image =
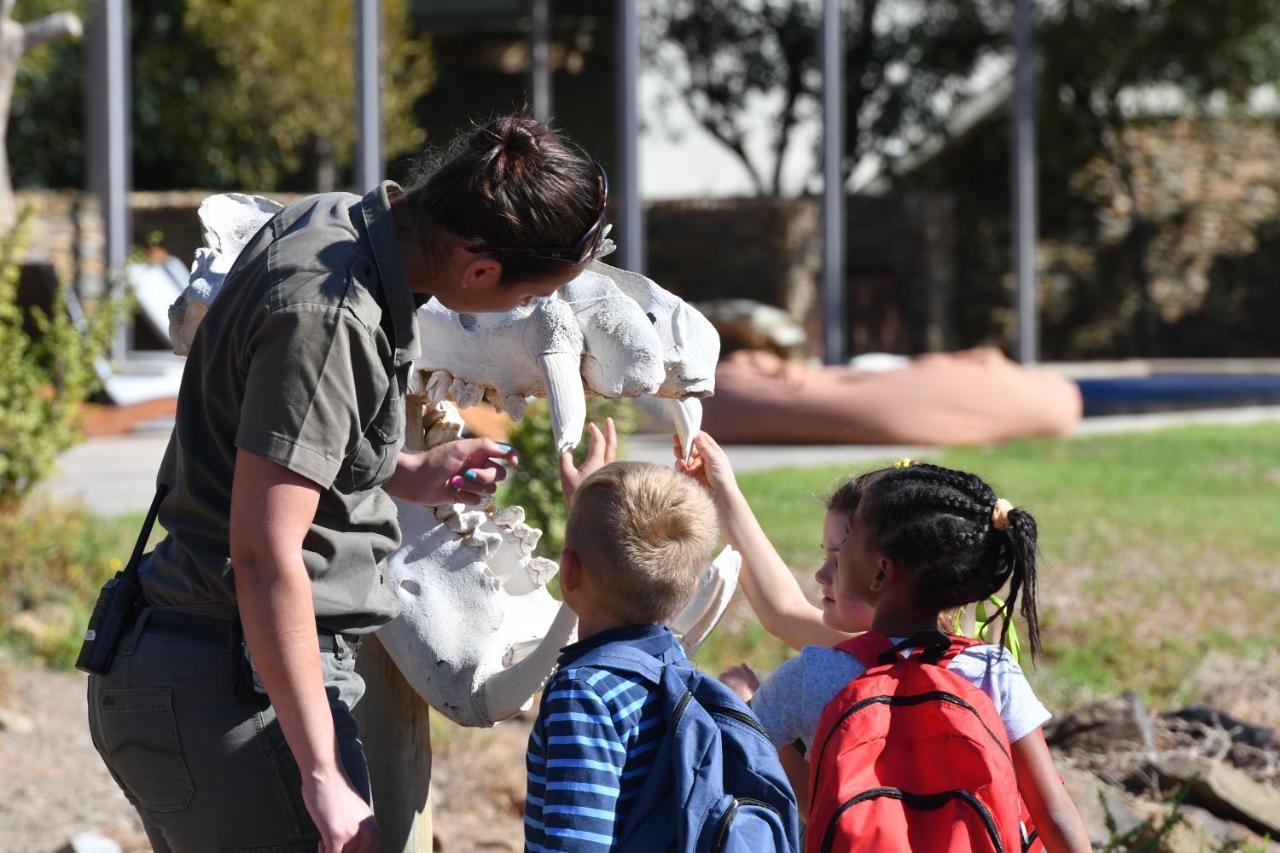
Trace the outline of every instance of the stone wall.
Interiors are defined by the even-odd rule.
[[[723,298],[746,298],[783,308],[809,331],[812,355],[821,355],[821,223],[818,201],[808,198],[657,202],[647,208],[648,274],[662,285],[692,302]],[[910,353],[949,347],[948,295],[954,282],[954,234],[952,204],[944,195],[910,192],[893,198],[850,197],[847,206],[847,248],[849,353],[880,351]]]
[[[1048,361],[1142,357],[1280,357],[1280,343],[1269,320],[1280,313],[1280,291],[1273,285],[1280,270],[1280,134],[1274,121],[1261,118],[1204,117],[1135,121],[1123,132],[1123,147],[1132,156],[1137,197],[1149,225],[1135,232],[1122,176],[1093,140],[1040,138],[1038,270],[1042,357]],[[957,271],[951,312],[957,347],[990,344],[1012,350],[1017,330],[1015,283],[1010,264],[1010,208],[1007,122],[1000,115],[973,130],[905,180],[911,186],[945,189],[954,195]],[[1145,269],[1149,280],[1150,310],[1144,312],[1138,269]]]
[[[1098,156],[1070,178],[1067,191],[1094,206],[1093,239],[1082,240],[1080,233],[1045,233],[1038,253],[1043,277],[1042,310],[1052,349],[1067,357],[1116,354],[1195,357],[1199,356],[1280,356],[1280,344],[1270,323],[1258,322],[1280,312],[1280,297],[1274,284],[1280,258],[1280,134],[1269,120],[1183,119],[1137,123],[1125,130],[1123,144],[1132,153],[1138,200],[1151,228],[1147,250],[1138,259],[1131,233],[1131,200],[1114,165]],[[1135,353],[1140,304],[1135,267],[1140,262],[1146,266],[1152,310],[1147,332],[1153,352]]]

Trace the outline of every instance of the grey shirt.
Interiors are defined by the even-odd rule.
[[[319,504],[303,543],[303,560],[311,580],[318,625],[336,631],[370,631],[394,617],[398,605],[384,578],[383,558],[400,543],[396,509],[381,486],[394,472],[404,430],[403,392],[409,366],[418,353],[414,304],[399,254],[389,199],[400,190],[389,181],[363,198],[342,192],[313,196],[284,208],[245,246],[196,334],[183,375],[174,431],[157,479],[171,488],[160,506],[159,521],[168,533],[141,571],[143,594],[154,605],[235,605],[234,579],[229,558],[229,505],[237,449],[247,450],[292,470],[322,487]]]
[[[851,680],[864,672],[863,666],[852,654],[833,648],[807,645],[799,655],[784,662],[761,685],[751,701],[752,708],[772,742],[780,747],[799,739],[810,749],[823,709]],[[1005,726],[1009,742],[1015,743],[1049,720],[1051,715],[1034,694],[1023,672],[1007,651],[995,645],[978,645],[967,648],[953,659],[948,668],[986,693],[992,700]],[[896,643],[906,638],[891,638]]]

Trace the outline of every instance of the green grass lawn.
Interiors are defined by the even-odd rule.
[[[941,452],[927,460],[980,473],[1007,499],[1034,512],[1040,528],[1042,620],[1046,651],[1032,677],[1040,694],[1057,707],[1131,687],[1159,706],[1187,699],[1199,662],[1210,652],[1266,659],[1280,642],[1280,425],[1189,427],[1146,433],[1077,439],[1015,442],[990,449],[960,449]],[[142,514],[105,519],[77,510],[34,503],[25,515],[0,520],[0,640],[56,665],[70,665],[97,587],[129,553]],[[820,559],[821,498],[852,472],[841,465],[743,474],[741,484],[779,550],[809,590]],[[762,671],[772,669],[788,652],[763,630],[740,598],[697,656],[709,671],[746,659]],[[51,634],[37,639],[13,629],[14,618],[25,611],[46,614]]]
[[[1280,426],[1186,427],[1146,433],[1063,440],[1020,441],[988,449],[954,449],[933,454],[926,461],[977,472],[1016,505],[1031,510],[1039,525],[1042,634],[1047,650],[1031,676],[1043,699],[1059,707],[1131,687],[1159,706],[1187,699],[1196,667],[1209,651],[1257,658],[1274,653],[1280,635]],[[742,475],[741,484],[772,540],[809,589],[820,558],[821,498],[852,471],[838,465]],[[761,630],[741,601],[736,604],[697,658],[710,671],[743,659],[770,670],[788,651]]]

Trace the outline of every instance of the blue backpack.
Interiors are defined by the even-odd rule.
[[[733,851],[748,853],[791,853],[800,849],[798,812],[795,797],[773,746],[749,708],[727,687],[693,667],[675,644],[659,658],[633,647],[612,643],[575,660],[575,666],[603,667],[636,678],[642,678],[661,689],[665,730],[644,783],[618,835],[617,851],[679,851],[683,853]]]

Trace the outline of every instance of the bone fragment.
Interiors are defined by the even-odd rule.
[[[431,372],[426,382],[425,394],[428,402],[437,402],[449,400],[449,388],[454,378],[446,371],[438,370]]]
[[[681,446],[684,460],[688,461],[691,454],[694,437],[700,428],[702,420],[702,408],[701,401],[695,397],[677,400],[668,398],[666,402],[674,424]]]
[[[426,429],[426,444],[424,449],[429,449],[444,443],[458,439],[465,427],[465,423],[456,405],[447,401],[442,401],[427,406],[424,412],[424,418]]]
[[[534,694],[544,686],[554,667],[562,647],[570,642],[576,630],[576,617],[568,607],[562,606],[541,642],[534,646],[533,651],[514,664],[493,674],[483,685],[482,691],[485,708],[490,719],[495,720],[505,719],[524,709],[531,707]],[[513,648],[505,659],[514,659]]]
[[[687,655],[692,656],[721,619],[735,591],[742,561],[741,555],[730,546],[726,546],[705,571],[689,601],[669,622],[669,627],[680,639]]]

